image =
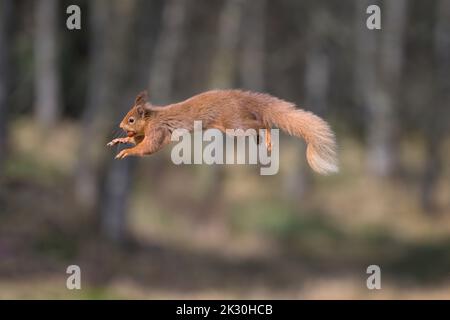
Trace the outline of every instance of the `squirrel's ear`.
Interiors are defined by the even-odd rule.
[[[135,104],[136,106],[143,105],[147,102],[148,96],[148,95],[147,91],[143,91],[139,93],[135,100]]]

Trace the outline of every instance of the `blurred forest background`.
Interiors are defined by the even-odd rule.
[[[193,0],[94,0],[90,1],[24,0],[0,0],[0,298],[450,298],[450,136],[450,0],[345,1]],[[304,145],[300,140],[281,135],[280,172],[274,176],[260,176],[257,166],[175,166],[170,160],[170,147],[148,158],[113,161],[118,148],[109,149],[104,145],[118,133],[118,124],[140,90],[148,89],[152,103],[163,104],[179,101],[211,88],[240,88],[268,92],[327,118],[338,136],[341,172],[324,178],[315,174],[306,166]],[[82,290],[66,290],[66,266],[78,264],[82,271]],[[366,289],[366,268],[373,263],[382,269],[382,290]],[[366,29],[367,7],[372,4],[380,5],[382,30]],[[81,7],[81,30],[66,29],[67,7],[73,3]]]

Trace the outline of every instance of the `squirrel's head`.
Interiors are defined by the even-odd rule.
[[[146,91],[142,91],[144,92],[139,93],[135,100],[134,106],[131,109],[126,115],[120,124],[120,128],[121,128],[126,132],[128,137],[132,137],[138,135],[143,135],[144,133],[146,121],[145,120],[149,117],[151,112],[146,106],[148,96]]]

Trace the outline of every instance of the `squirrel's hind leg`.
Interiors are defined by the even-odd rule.
[[[272,148],[271,137],[271,132],[269,128],[266,128],[265,141],[266,146],[268,151],[271,152]]]

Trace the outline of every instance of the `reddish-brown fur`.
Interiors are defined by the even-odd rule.
[[[170,136],[172,131],[178,128],[184,128],[192,132],[194,120],[202,120],[203,129],[216,128],[224,132],[228,129],[260,129],[269,129],[277,127],[292,135],[303,138],[307,144],[307,160],[311,167],[316,171],[324,174],[338,171],[335,149],[336,145],[333,133],[325,121],[312,113],[297,108],[293,104],[266,94],[237,90],[214,90],[199,94],[181,102],[162,107],[154,106],[147,102],[147,95],[144,91],[138,95],[134,105],[121,122],[120,127],[127,132],[127,137],[112,140],[108,145],[114,145],[118,143],[131,143],[136,145],[131,148],[122,150],[115,158],[124,158],[128,156],[141,156],[154,153],[170,142]],[[271,148],[270,135],[266,135],[266,147]]]

